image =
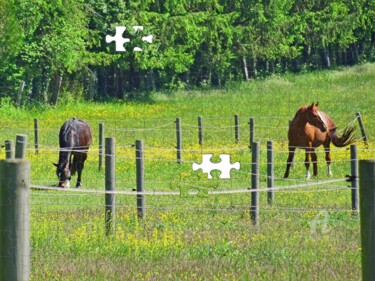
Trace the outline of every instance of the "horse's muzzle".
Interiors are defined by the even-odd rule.
[[[70,182],[68,179],[64,181],[60,181],[58,185],[58,187],[65,188],[65,187],[69,188],[70,186]]]

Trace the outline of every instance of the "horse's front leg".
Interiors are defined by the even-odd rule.
[[[69,170],[69,175],[70,176],[66,177],[65,182],[65,187],[69,188],[70,186],[71,175],[72,171],[71,172],[72,168],[72,155],[71,152],[68,158],[69,158],[68,165],[70,165],[66,168]]]
[[[288,178],[291,165],[292,165],[296,147],[289,146],[289,153],[287,161],[286,172],[285,170],[284,178]]]
[[[317,154],[316,154],[314,149],[312,149],[311,152],[311,158],[313,165],[313,174],[315,178],[318,174],[317,156]]]
[[[306,179],[310,179],[311,176],[310,175],[309,166],[310,168],[310,156],[311,150],[309,149],[305,149],[305,159],[306,175]]]

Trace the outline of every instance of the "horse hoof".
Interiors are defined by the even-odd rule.
[[[76,186],[76,188],[78,188],[82,186],[82,184],[81,183],[77,183]]]

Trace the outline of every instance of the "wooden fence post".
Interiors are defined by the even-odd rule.
[[[53,92],[53,94],[51,98],[51,104],[53,105],[57,105],[58,101],[58,99],[60,91],[62,84],[63,77],[59,76],[57,79],[57,83]]]
[[[6,281],[10,280],[21,281],[29,280],[30,272],[30,212],[29,191],[30,165],[29,161],[22,159],[8,159],[0,161],[0,281]]]
[[[16,136],[15,153],[15,158],[20,159],[21,159],[25,158],[26,154],[27,140],[27,136],[22,134],[17,134]]]
[[[17,94],[16,107],[20,107],[22,99],[22,95],[25,85],[25,81],[21,81],[20,86],[19,84],[19,89]]]
[[[239,115],[235,114],[237,115],[234,115],[235,121],[235,143],[239,143]]]
[[[34,121],[34,140],[35,150],[35,154],[38,154],[39,152],[39,123],[37,118],[35,118]]]
[[[252,188],[251,197],[251,203],[250,214],[253,225],[258,225],[259,213],[259,191],[258,191],[260,184],[259,178],[259,174],[260,168],[259,170],[260,158],[259,143],[253,141],[252,146],[252,160],[251,181],[251,190]]]
[[[103,162],[103,154],[104,148],[103,150],[104,142],[104,125],[103,123],[99,123],[99,171],[101,170]]]
[[[146,213],[145,206],[145,195],[143,194],[138,194],[138,193],[142,193],[145,191],[144,182],[145,181],[144,176],[145,178],[144,169],[144,144],[143,140],[136,140],[136,173],[137,181],[136,179],[137,186],[137,212],[138,218],[144,219]]]
[[[360,160],[359,165],[360,209],[361,244],[362,262],[362,281],[374,281],[375,271],[374,263],[375,265],[375,159],[370,160]]]
[[[352,210],[358,210],[358,160],[357,145],[353,144],[351,146],[350,144],[351,166],[351,185],[352,203]]]
[[[250,118],[249,127],[250,133],[249,148],[252,148],[252,144],[254,141],[254,118]]]
[[[115,138],[105,138],[105,188],[107,193],[105,195],[105,219],[106,235],[108,235],[115,232],[115,202],[116,178],[115,172],[116,168],[115,153]]]
[[[268,202],[271,206],[273,204],[274,198],[273,188],[274,186],[274,159],[273,146],[273,142],[274,141],[270,140],[268,141],[267,142],[267,186],[270,190],[268,192]]]
[[[182,137],[181,122],[181,118],[179,117],[177,117],[175,122],[176,124],[176,131],[177,147],[176,145],[177,151],[177,163],[181,163],[182,161]]]
[[[358,113],[360,112],[356,113],[361,131],[362,136],[364,140],[365,145],[368,147],[368,139],[365,129],[362,118],[360,113]]]
[[[203,119],[200,115],[198,118],[198,132],[199,144],[202,145],[203,145]]]
[[[5,143],[5,149],[6,159],[11,159],[15,158],[15,150],[13,142],[9,140],[6,140]]]

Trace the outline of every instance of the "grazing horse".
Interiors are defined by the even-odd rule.
[[[328,167],[328,175],[332,176],[330,164],[331,163],[330,152],[330,141],[337,147],[343,147],[353,143],[355,139],[353,135],[354,127],[350,126],[344,128],[342,135],[338,136],[336,132],[336,126],[332,119],[325,113],[318,109],[318,103],[313,103],[309,106],[303,106],[299,108],[293,119],[290,123],[288,132],[289,148],[289,155],[287,161],[287,165],[284,178],[288,178],[290,168],[293,162],[294,154],[296,148],[300,148],[305,149],[305,156],[306,178],[310,179],[309,165],[310,167],[310,154],[313,165],[313,175],[317,176],[318,172],[317,161],[317,156],[314,149],[323,144],[325,150],[327,167]]]
[[[54,164],[56,167],[56,173],[59,179],[58,187],[69,187],[71,176],[77,171],[78,175],[77,179],[76,188],[81,187],[81,176],[85,161],[87,158],[87,153],[92,141],[91,129],[89,125],[86,121],[73,118],[64,123],[61,128],[59,134],[59,145],[60,147],[58,164]],[[73,156],[73,162],[71,161]]]

